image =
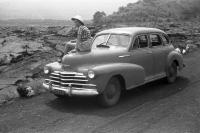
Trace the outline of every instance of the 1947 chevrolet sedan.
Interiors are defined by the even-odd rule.
[[[79,52],[67,54],[63,57],[61,62],[56,62],[48,64],[44,67],[44,72],[46,76],[43,86],[58,97],[69,96],[96,96],[100,104],[107,107],[115,105],[119,101],[122,90],[129,90],[142,85],[165,77],[170,84],[176,80],[178,70],[181,70],[184,66],[182,56],[181,54],[177,52],[171,44],[167,35],[164,31],[155,28],[135,27],[128,27],[126,28],[118,28],[101,31],[94,37],[91,48],[91,51],[87,52]]]

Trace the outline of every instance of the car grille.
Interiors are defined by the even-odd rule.
[[[81,73],[73,72],[65,72],[55,71],[50,74],[49,79],[45,79],[46,84],[49,84],[51,82],[52,85],[55,86],[63,87],[67,87],[71,86],[69,87],[82,88],[89,88],[94,87],[97,85],[89,84],[88,85],[88,80],[86,76]]]

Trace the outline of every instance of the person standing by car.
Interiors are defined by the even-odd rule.
[[[78,15],[70,19],[74,22],[76,28],[78,28],[76,43],[75,49],[72,51],[90,51],[91,45],[90,47],[91,43],[91,39],[92,40],[90,31],[84,24],[83,20],[81,16]],[[65,54],[66,54],[71,51],[72,47],[75,47],[70,44],[66,44],[65,49]]]

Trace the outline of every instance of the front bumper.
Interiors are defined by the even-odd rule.
[[[56,86],[49,84],[43,83],[43,85],[46,89],[52,93],[59,95],[63,95],[74,96],[94,96],[99,94],[99,91],[98,93],[97,89],[80,88],[72,87],[73,86],[65,87]]]

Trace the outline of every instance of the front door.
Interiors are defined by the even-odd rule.
[[[132,50],[130,51],[131,53],[131,63],[136,64],[143,67],[145,71],[145,76],[146,78],[150,77],[154,75],[153,66],[153,57],[151,49],[149,47],[148,36],[146,35],[141,35],[137,36],[134,42]]]

